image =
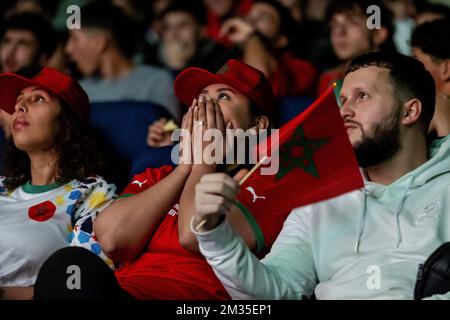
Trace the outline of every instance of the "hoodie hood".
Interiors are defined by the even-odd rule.
[[[430,159],[419,167],[401,177],[389,185],[383,185],[369,181],[365,177],[365,185],[363,189],[364,197],[355,247],[355,252],[359,253],[359,247],[365,224],[365,220],[367,212],[367,198],[371,197],[382,203],[389,205],[395,208],[395,212],[397,227],[397,246],[398,248],[402,240],[402,234],[399,219],[406,198],[412,194],[419,188],[441,175],[450,172],[450,135],[436,140],[430,144],[428,152]]]
[[[431,143],[428,150],[429,156],[429,160],[417,168],[401,177],[389,185],[382,185],[366,180],[365,181],[365,189],[371,196],[379,199],[384,202],[383,198],[389,201],[390,196],[385,194],[386,191],[393,191],[392,194],[394,197],[398,197],[398,192],[404,191],[406,189],[414,189],[422,186],[442,174],[450,172],[450,135],[436,140]]]

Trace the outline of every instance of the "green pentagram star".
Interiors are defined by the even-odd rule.
[[[319,174],[314,161],[313,156],[316,151],[330,142],[331,138],[306,138],[304,131],[303,126],[299,125],[295,130],[289,141],[284,144],[280,147],[280,168],[276,176],[276,181],[281,179],[292,170],[296,168],[299,168],[303,170],[307,173],[319,179]]]

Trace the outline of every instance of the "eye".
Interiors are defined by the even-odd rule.
[[[348,20],[348,24],[351,26],[359,26],[360,22],[358,19],[351,18]]]
[[[361,100],[359,101],[367,99],[368,96],[367,95],[365,92],[361,91],[362,92],[359,92],[358,96],[358,100]]]
[[[36,102],[41,102],[45,101],[45,98],[43,96],[39,95],[35,95],[33,100]]]
[[[228,95],[225,93],[221,92],[220,94],[219,92],[218,99],[219,100],[228,100],[230,99],[229,95]]]

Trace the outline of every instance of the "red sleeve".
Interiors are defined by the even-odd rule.
[[[135,175],[131,181],[124,190],[119,197],[126,195],[134,195],[139,193],[143,191],[152,186],[161,180],[173,171],[174,167],[167,165],[159,168],[148,168],[143,172],[139,174]]]

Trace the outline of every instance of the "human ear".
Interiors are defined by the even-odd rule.
[[[422,110],[422,104],[420,100],[415,98],[408,101],[403,105],[403,108],[401,118],[402,124],[406,125],[407,126],[412,125],[418,121],[420,117]]]
[[[252,123],[252,127],[254,127],[257,129],[265,129],[269,128],[270,122],[268,118],[269,117],[263,116],[259,116],[255,118]]]
[[[439,72],[441,76],[441,79],[445,82],[450,81],[450,59],[445,59],[440,63],[439,68]]]

